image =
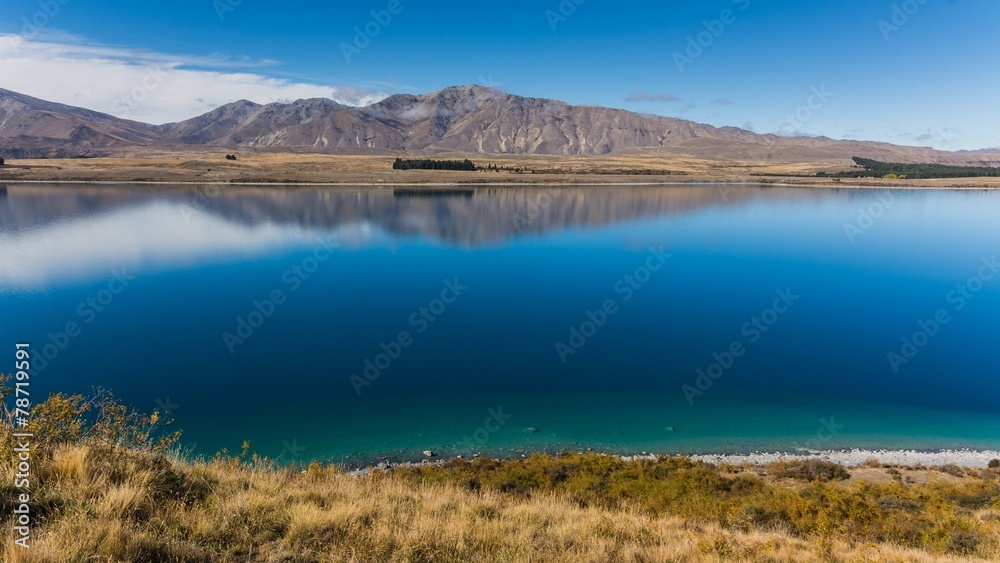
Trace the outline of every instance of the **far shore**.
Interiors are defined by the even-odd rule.
[[[851,162],[838,159],[810,162],[790,162],[711,160],[680,154],[634,154],[590,156],[486,155],[441,155],[434,158],[471,158],[479,165],[493,164],[506,169],[499,172],[474,171],[392,170],[393,155],[333,155],[290,153],[265,153],[241,155],[237,161],[225,160],[225,152],[188,151],[124,155],[115,157],[60,159],[7,159],[7,164],[0,167],[0,183],[63,183],[217,185],[249,186],[386,187],[422,186],[427,187],[559,186],[578,187],[595,185],[654,186],[706,184],[736,184],[825,188],[940,189],[1000,189],[1000,177],[935,179],[845,179],[839,183],[828,177],[815,176],[819,172],[833,173],[850,169]]]

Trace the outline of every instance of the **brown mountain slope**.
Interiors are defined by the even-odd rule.
[[[104,147],[127,144],[143,145],[158,142],[159,136],[155,127],[143,123],[122,119],[95,111],[46,101],[0,88],[0,145],[6,154],[16,157],[20,156],[19,151],[28,152],[36,156],[73,156],[84,155]]]
[[[495,154],[605,154],[629,148],[662,146],[695,136],[712,134],[713,128],[670,118],[646,117],[628,111],[586,106],[574,106],[555,100],[520,97],[483,87],[465,86],[449,88],[421,96],[394,96],[367,108],[378,116],[399,121],[407,130],[406,149],[410,151],[447,151]]]
[[[799,162],[843,160],[858,156],[892,161],[1000,165],[1000,153],[993,151],[948,152],[871,142],[840,141],[822,137],[783,137],[759,134],[732,127],[719,128],[674,118],[636,114],[625,110],[588,106],[575,106],[555,100],[523,97],[480,86],[457,86],[422,95],[398,94],[366,107],[354,108],[324,98],[262,105],[242,100],[182,122],[156,126],[125,120],[88,110],[48,102],[0,89],[0,151],[11,157],[92,156],[139,146],[210,146],[236,150],[303,151],[337,154],[373,153],[535,155],[677,154],[712,160],[736,160],[752,162]]]
[[[306,99],[287,104],[273,103],[261,106],[245,100],[227,105],[201,116],[179,123],[160,126],[165,143],[203,144],[234,148],[278,149],[288,147],[309,147],[325,152],[354,148],[365,149],[404,150],[401,134],[390,124],[382,123],[360,109],[342,105],[327,99]]]

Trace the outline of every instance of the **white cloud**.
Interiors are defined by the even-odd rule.
[[[363,88],[302,83],[267,76],[247,70],[273,66],[276,62],[234,59],[216,54],[205,56],[175,55],[89,43],[76,37],[65,35],[26,36],[0,34],[0,87],[47,100],[86,108],[125,118],[156,124],[180,121],[199,115],[224,104],[243,99],[264,103],[305,98],[329,98],[348,105],[368,105],[385,97],[388,93]]]
[[[396,115],[398,119],[406,121],[409,120],[416,121],[428,118],[432,115],[432,110],[428,107],[424,105],[409,106],[402,110],[398,111]]]

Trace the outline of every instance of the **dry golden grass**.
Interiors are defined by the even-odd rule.
[[[455,483],[429,483],[421,473],[376,474],[361,477],[318,466],[296,470],[225,457],[206,462],[192,462],[149,454],[75,445],[57,447],[48,459],[35,460],[36,496],[43,519],[34,529],[32,547],[26,550],[13,544],[8,520],[1,549],[5,562],[157,561],[337,561],[571,562],[642,561],[885,561],[916,562],[974,560],[943,553],[854,540],[848,536],[800,536],[780,527],[750,527],[730,525],[647,509],[640,501],[613,507],[581,502],[571,494],[540,490],[530,495],[503,493],[489,486],[474,489]],[[977,551],[979,558],[1000,558],[1000,507],[990,507],[969,515],[977,521],[985,540]],[[788,490],[802,489],[801,484],[787,483]]]
[[[620,184],[624,183],[775,182],[808,185],[830,185],[830,179],[786,177],[789,173],[811,175],[821,171],[847,170],[851,160],[834,158],[803,162],[767,162],[701,158],[682,154],[656,152],[594,156],[444,154],[433,158],[452,159],[470,158],[480,165],[493,163],[502,167],[521,168],[535,173],[431,171],[421,170],[395,171],[390,168],[395,155],[336,155],[266,152],[240,155],[237,161],[225,160],[226,149],[201,149],[194,151],[159,149],[133,149],[116,157],[84,159],[10,160],[7,167],[0,168],[0,182],[21,180],[48,181],[185,182],[380,184],[413,183],[545,183],[552,184],[585,183]],[[843,185],[930,187],[1000,187],[1000,177],[933,180],[844,180]]]

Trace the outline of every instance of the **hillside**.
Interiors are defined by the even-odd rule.
[[[932,162],[944,164],[999,165],[1000,153],[993,151],[948,152],[871,142],[839,141],[821,137],[783,137],[757,134],[734,127],[718,128],[680,119],[639,114],[619,109],[573,105],[550,99],[523,97],[480,86],[457,86],[422,95],[397,94],[365,107],[349,107],[324,98],[262,105],[242,99],[180,123],[154,125],[125,120],[94,111],[51,103],[0,88],[0,152],[11,158],[29,158],[117,156],[149,148],[219,148],[250,151],[303,151],[328,154],[445,154],[586,156],[591,155],[681,155],[707,159],[786,163],[846,159],[857,156],[895,162]]]

